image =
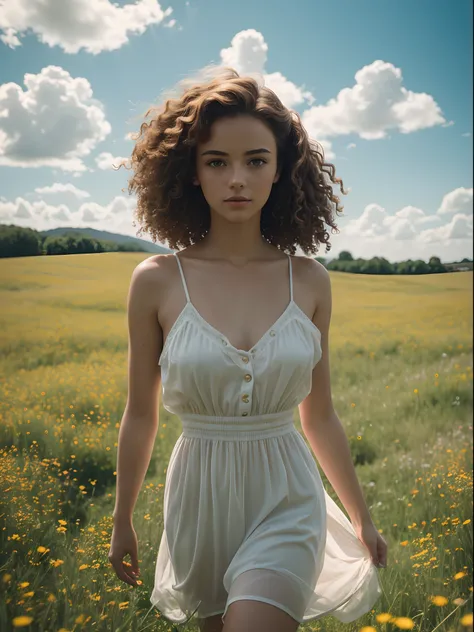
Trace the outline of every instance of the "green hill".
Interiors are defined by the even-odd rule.
[[[171,249],[156,244],[147,240],[139,238],[107,231],[90,228],[60,227],[58,228],[43,231],[39,231],[41,235],[50,236],[56,236],[73,232],[93,238],[101,240],[108,240],[124,244],[132,242],[141,246],[144,252],[157,253],[168,253],[173,251]]]

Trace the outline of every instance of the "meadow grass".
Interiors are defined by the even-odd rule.
[[[148,601],[153,586],[155,561],[163,527],[163,489],[169,457],[181,430],[179,420],[160,407],[160,422],[150,466],[133,515],[139,542],[140,585],[136,589],[119,581],[108,560],[114,503],[117,436],[127,397],[127,294],[132,271],[147,253],[105,253],[93,255],[28,257],[0,260],[0,479],[2,484],[0,502],[0,630],[18,629],[61,632],[82,630],[163,631],[174,629]],[[348,437],[357,471],[375,523],[389,544],[388,568],[380,571],[383,595],[372,611],[352,624],[343,625],[331,616],[301,625],[302,632],[385,631],[412,629],[424,632],[456,632],[472,628],[472,272],[414,276],[369,276],[332,272],[333,312],[329,343],[333,400]],[[324,474],[320,469],[327,492],[342,507]],[[197,631],[195,622],[178,629]],[[295,425],[302,430],[296,408]]]

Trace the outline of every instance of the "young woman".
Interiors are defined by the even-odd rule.
[[[137,217],[147,232],[177,252],[146,258],[133,271],[129,297],[129,395],[119,435],[116,506],[109,558],[120,578],[135,586],[138,569],[137,539],[132,522],[133,509],[148,466],[158,425],[158,396],[161,391],[164,408],[179,418],[183,429],[170,456],[164,493],[164,528],[157,557],[152,603],[169,622],[185,623],[195,614],[204,632],[294,632],[300,623],[330,615],[349,623],[369,611],[382,593],[376,568],[386,565],[387,545],[370,518],[354,469],[346,436],[332,404],[329,371],[330,277],[325,267],[312,257],[295,256],[296,246],[313,255],[322,242],[330,249],[325,224],[336,229],[330,203],[339,201],[323,176],[329,173],[332,182],[342,183],[307,136],[298,114],[285,108],[275,94],[251,76],[242,76],[226,67],[207,80],[194,83],[153,113],[151,122],[143,123],[131,158],[134,172],[128,187],[138,193]],[[316,462],[292,419],[297,405],[305,435],[350,517],[351,523],[325,491]],[[123,565],[124,555],[130,554],[132,567]]]

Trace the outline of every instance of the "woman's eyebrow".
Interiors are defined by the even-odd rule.
[[[245,152],[245,155],[250,155],[260,153],[271,153],[271,151],[265,148],[258,148],[260,149],[256,149],[250,150]],[[208,150],[204,152],[200,155],[203,156],[209,154],[228,156],[229,154],[225,152],[217,150]]]

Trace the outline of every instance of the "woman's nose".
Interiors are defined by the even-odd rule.
[[[243,174],[241,170],[235,170],[231,175],[231,177],[230,182],[231,186],[244,186],[245,182],[245,179]]]

